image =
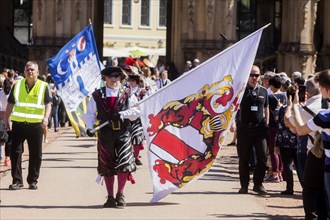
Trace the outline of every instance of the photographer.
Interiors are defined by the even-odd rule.
[[[307,143],[308,139],[307,135],[303,135],[305,136],[298,136],[297,139],[297,164],[298,166],[296,167],[299,180],[301,184],[303,184],[302,183],[304,168],[307,156]],[[304,85],[305,81],[304,77],[299,77],[295,79],[295,82],[293,82],[293,85],[289,87],[287,92],[288,94],[288,104],[291,107],[287,109],[285,116],[285,125],[295,132],[295,128],[294,123],[293,116],[291,116],[291,110],[293,99],[295,95],[295,91],[299,89],[299,85]],[[310,115],[304,110],[300,107],[301,110],[306,113],[306,114],[307,119]],[[312,100],[307,103],[315,103]],[[315,106],[315,108],[319,107],[320,106]],[[291,117],[291,120],[288,119]]]
[[[305,219],[326,219],[327,215],[323,183],[323,159],[315,157],[310,150],[314,145],[311,139],[308,135],[298,135],[298,146],[297,159],[298,161],[297,172],[303,188],[303,200],[305,215]],[[305,105],[304,108],[301,104],[298,110],[300,115],[304,123],[313,118],[312,114],[308,113],[305,109],[306,107],[316,114],[321,110],[322,97],[320,93],[319,87],[313,78],[311,78],[306,81],[306,95],[307,99],[305,103],[303,100],[303,92],[301,91],[300,103]],[[287,111],[285,117],[286,126],[295,131],[296,130],[296,126],[293,115],[291,115],[291,108],[292,104],[291,100],[295,99],[299,99],[299,95],[295,96],[296,90],[299,94],[299,86],[295,85],[291,90],[290,108]],[[315,137],[315,132],[311,132],[309,135],[313,138]]]

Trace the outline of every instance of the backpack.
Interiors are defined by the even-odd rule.
[[[308,135],[309,139],[310,139],[314,146],[312,147],[310,151],[313,153],[315,157],[319,158],[323,158],[324,152],[324,147],[322,139],[322,135],[320,131],[316,131],[314,138],[309,134]],[[317,115],[310,109],[306,106],[301,107],[307,112],[313,116],[314,117]]]
[[[280,109],[283,105],[283,104],[280,99],[279,99],[273,94],[272,94],[274,98],[275,98],[277,102],[277,106],[276,106],[275,110],[271,110],[270,108],[270,113],[273,115],[274,119],[274,120],[277,124],[280,120],[279,119],[279,115]]]

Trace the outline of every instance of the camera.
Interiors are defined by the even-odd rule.
[[[290,98],[293,103],[295,95],[295,90],[293,86],[290,86],[287,91],[287,97],[289,100]]]
[[[306,92],[306,86],[304,85],[299,85],[298,95],[299,99],[299,102],[305,102]]]

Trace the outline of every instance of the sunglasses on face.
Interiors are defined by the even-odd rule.
[[[118,73],[113,73],[107,76],[110,78],[117,78],[121,75]]]
[[[252,73],[251,72],[250,77],[259,77],[260,75],[261,74],[256,74]]]

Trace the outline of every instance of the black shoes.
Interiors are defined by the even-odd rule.
[[[140,159],[136,159],[135,161],[136,165],[143,165]]]
[[[258,185],[260,186],[255,186],[253,187],[253,191],[258,193],[260,195],[264,195],[268,194],[267,190],[262,186],[264,185]]]
[[[117,205],[115,200],[113,196],[108,196],[108,198],[106,202],[107,203],[104,203],[103,207],[106,208],[117,208]]]
[[[24,185],[19,183],[14,183],[10,185],[9,184],[9,189],[12,190],[20,190],[23,186],[24,188]]]
[[[117,207],[120,208],[124,208],[126,205],[126,203],[124,199],[125,198],[123,194],[124,193],[117,193],[116,198]]]
[[[33,190],[37,190],[38,188],[37,184],[36,183],[33,183],[29,184],[29,189]]]
[[[125,198],[123,194],[121,193],[117,193],[116,198],[116,199],[112,196],[108,196],[108,198],[106,202],[103,206],[105,208],[124,208],[126,205],[126,203],[124,199]]]
[[[14,183],[10,185],[9,184],[9,189],[12,190],[20,190],[23,186],[24,188],[24,185],[19,183]],[[36,190],[38,189],[37,184],[38,183],[31,183],[33,184],[29,184],[29,189]]]
[[[241,187],[239,191],[237,192],[240,194],[247,194],[248,192],[248,187]]]
[[[286,191],[282,191],[281,194],[284,195],[293,195],[294,193],[295,192],[288,190],[284,190]]]

